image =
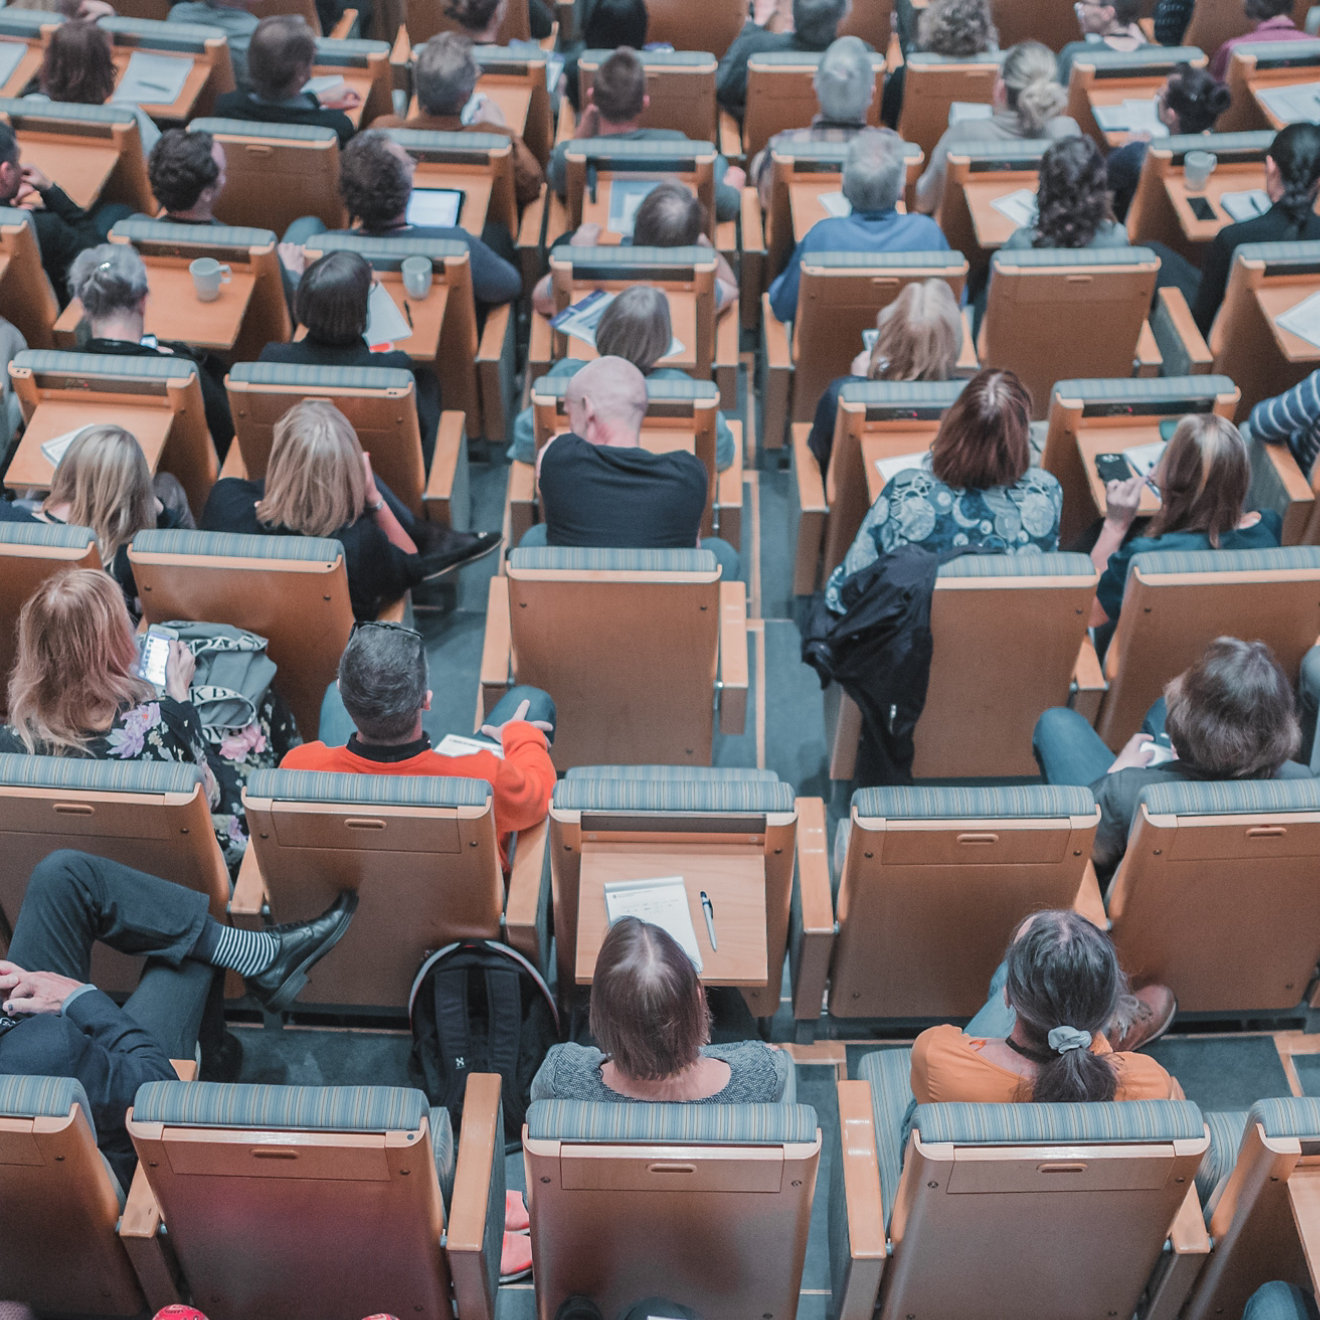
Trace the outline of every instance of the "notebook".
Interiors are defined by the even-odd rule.
[[[1219,200],[1223,208],[1234,221],[1247,220],[1266,213],[1272,205],[1267,194],[1261,189],[1222,193]]]
[[[1315,82],[1272,87],[1255,92],[1256,97],[1269,111],[1286,124],[1302,121],[1314,121],[1320,119],[1320,84]]]
[[[820,204],[830,217],[841,218],[851,215],[852,211],[851,204],[841,191],[829,191],[818,194],[818,200]]]
[[[660,183],[661,179],[628,179],[616,178],[611,181],[609,214],[606,228],[611,232],[627,237],[632,236],[637,211],[648,194]]]
[[[1019,190],[995,199],[991,202],[991,206],[1019,227],[1034,226],[1037,216],[1036,193],[1029,189]]]
[[[901,472],[921,468],[926,465],[929,457],[929,451],[919,451],[911,453],[893,456],[876,460],[875,465],[886,484]]]
[[[550,323],[553,328],[596,348],[596,330],[602,316],[617,294],[603,290],[595,290],[562,312],[551,318]],[[671,342],[665,357],[677,355],[684,351],[685,345],[675,337],[671,337]]]
[[[1320,293],[1315,293],[1292,307],[1276,318],[1276,325],[1320,347]]]
[[[368,319],[364,336],[369,346],[374,347],[390,344],[409,338],[413,332],[412,327],[404,317],[390,293],[380,284],[373,284],[368,301]]]
[[[110,99],[113,104],[171,104],[178,98],[193,67],[192,59],[135,50],[130,58],[122,78]]]
[[[632,916],[661,927],[683,948],[699,973],[704,969],[689,906],[687,892],[682,877],[664,877],[644,880],[608,882],[603,886],[608,920],[611,926],[623,917]]]

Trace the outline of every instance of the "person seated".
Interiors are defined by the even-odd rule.
[[[842,193],[852,207],[851,215],[818,220],[796,246],[783,271],[772,282],[769,292],[771,309],[780,322],[793,322],[797,310],[802,262],[816,252],[846,252],[867,253],[948,251],[949,245],[938,225],[927,216],[899,213],[896,208],[904,189],[906,166],[902,140],[889,129],[869,129],[854,136],[847,149],[842,174]]]
[[[1131,536],[1146,478],[1139,475],[1106,486],[1106,515],[1090,558],[1101,576],[1089,623],[1097,629],[1110,625],[1096,643],[1106,645],[1120,613],[1131,559],[1144,551],[1248,550],[1276,547],[1281,543],[1282,521],[1276,512],[1245,511],[1251,476],[1248,450],[1240,433],[1232,423],[1213,414],[1185,416],[1177,426],[1151,479],[1161,498],[1161,509],[1140,529],[1140,535]]]
[[[1157,0],[1153,17],[1153,25],[1155,41],[1162,46],[1181,46],[1196,0]]]
[[[358,621],[374,620],[383,605],[404,595],[409,589],[489,554],[500,544],[500,534],[456,532],[420,522],[375,475],[350,422],[331,402],[308,398],[293,406],[276,422],[265,480],[222,478],[213,486],[201,519],[201,529],[249,535],[294,535],[331,538],[341,542],[353,612]]]
[[[27,208],[34,227],[43,267],[61,307],[67,303],[69,266],[80,252],[104,242],[114,224],[132,213],[132,208],[124,203],[101,202],[88,211],[79,206],[37,166],[21,164],[21,147],[13,128],[7,123],[0,123],[0,206]]]
[[[84,428],[71,441],[55,469],[48,497],[37,506],[28,501],[0,502],[0,521],[36,522],[87,527],[94,533],[104,569],[120,584],[130,613],[140,617],[137,588],[128,556],[128,546],[139,530],[194,525],[177,478],[162,472],[154,481],[141,447],[133,435],[117,425],[97,425]],[[158,497],[157,488],[170,497],[167,502]]]
[[[249,86],[247,60],[249,44],[260,20],[250,11],[249,0],[175,0],[168,10],[166,21],[218,28],[224,33],[237,86],[241,89]],[[360,9],[366,9],[371,0],[366,0]]]
[[[660,181],[646,196],[637,208],[631,242],[633,246],[666,248],[695,246],[712,247],[708,231],[708,212],[693,190],[676,179]],[[739,291],[736,277],[724,254],[716,252],[716,312],[721,315],[738,303]],[[593,246],[599,243],[602,230],[598,223],[586,222],[575,231],[560,236],[552,245],[552,252],[563,246]],[[532,299],[533,310],[548,318],[555,314],[552,277],[547,273],[535,286]]]
[[[871,380],[898,381],[944,381],[951,378],[963,344],[963,322],[954,293],[944,280],[932,279],[908,284],[899,295],[876,315],[876,342],[871,350],[863,349],[853,361],[849,375],[834,379],[821,395],[807,442],[824,476],[828,473],[841,389],[849,382]]]
[[[1215,53],[1209,65],[1210,74],[1221,81],[1226,79],[1234,50],[1239,46],[1249,44],[1274,43],[1312,39],[1307,32],[1297,27],[1292,16],[1294,5],[1291,0],[1243,0],[1243,11],[1253,26],[1252,31],[1226,40]]]
[[[738,554],[723,539],[699,535],[708,497],[708,471],[693,453],[680,450],[658,453],[641,446],[641,429],[648,405],[645,377],[632,363],[608,355],[582,366],[569,383],[564,402],[572,431],[552,437],[536,455],[541,521],[522,537],[522,546],[613,547],[634,549],[703,547],[713,551],[726,579],[738,577]]]
[[[988,0],[934,0],[920,12],[913,50],[964,60],[995,53],[998,49],[998,33],[990,14]],[[884,125],[897,129],[901,116],[905,86],[906,63],[888,72],[881,101],[881,120]]]
[[[613,923],[600,946],[591,982],[589,1024],[596,1046],[567,1043],[552,1046],[531,1084],[531,1099],[562,1099],[623,1102],[778,1103],[792,1098],[792,1061],[784,1051],[760,1041],[710,1045],[711,1015],[702,983],[690,958],[665,929],[630,916]]]
[[[1029,916],[1015,931],[1004,961],[992,980],[990,1000],[964,1028],[942,1024],[919,1033],[912,1050],[911,1087],[916,1103],[1065,1103],[1185,1098],[1180,1084],[1154,1059],[1133,1050],[1156,1039],[1171,1023],[1177,1005],[1167,987],[1151,986],[1131,997],[1110,937],[1072,910],[1045,910]]]
[[[1138,24],[1143,9],[1141,0],[1082,0],[1074,7],[1083,38],[1067,43],[1059,53],[1057,63],[1058,80],[1064,87],[1068,86],[1073,65],[1079,55],[1100,50],[1132,52],[1148,43]]]
[[[596,351],[601,356],[615,356],[631,363],[650,380],[691,380],[687,372],[675,367],[656,366],[657,362],[669,353],[673,336],[668,299],[663,291],[649,285],[634,285],[621,291],[601,316],[596,328]],[[509,451],[510,460],[528,462],[535,461],[535,439],[532,406],[521,410],[515,421],[514,441]],[[735,455],[735,440],[723,413],[717,415],[715,460],[717,470],[722,471],[732,465]],[[550,378],[572,377],[586,364],[586,360],[569,357],[553,364],[546,375]]]
[[[412,776],[447,776],[484,780],[492,786],[501,860],[507,871],[510,836],[540,823],[547,816],[557,776],[547,748],[555,730],[555,705],[546,693],[533,687],[515,686],[500,699],[479,731],[479,736],[491,739],[490,749],[461,755],[436,751],[422,724],[431,706],[426,649],[420,635],[412,629],[386,622],[359,623],[340,660],[336,693],[355,729],[344,746],[329,746],[323,741],[305,743],[289,751],[281,762],[281,769]]]
[[[487,45],[498,45],[510,3],[528,5],[529,29],[533,41],[539,41],[552,35],[554,28],[554,14],[543,0],[449,0],[445,5],[445,13],[462,27],[474,44]]]
[[[686,135],[678,130],[640,126],[639,120],[649,103],[644,66],[636,52],[628,48],[618,49],[604,61],[596,73],[586,99],[586,105],[574,129],[573,140],[617,138],[623,141],[687,141]],[[722,221],[737,219],[741,209],[740,190],[746,180],[744,170],[730,167],[722,155],[717,155],[714,169],[716,218]],[[550,156],[546,172],[550,186],[560,198],[566,197],[568,142],[560,142]]]
[[[149,292],[147,268],[135,248],[124,243],[107,243],[79,252],[69,269],[68,293],[81,304],[83,314],[77,346],[79,352],[136,357],[179,357],[196,363],[206,423],[219,459],[223,461],[235,433],[224,384],[224,366],[213,354],[179,342],[160,341],[144,331]]]
[[[1011,371],[990,368],[975,375],[944,414],[930,450],[919,467],[907,469],[891,478],[865,517],[843,563],[830,574],[825,595],[827,606],[838,615],[845,612],[838,592],[844,580],[900,546],[916,544],[938,553],[959,546],[979,547],[1014,555],[1056,551],[1063,494],[1055,476],[1030,464],[1029,429],[1032,399],[1018,377]]]
[[[1033,734],[1033,750],[1046,783],[1090,786],[1102,813],[1092,852],[1097,872],[1107,878],[1122,859],[1144,788],[1157,783],[1310,778],[1309,770],[1292,759],[1300,750],[1301,735],[1291,684],[1268,645],[1221,636],[1210,643],[1198,661],[1166,685],[1163,697],[1152,706],[1139,730],[1115,758],[1089,723],[1076,711],[1055,707],[1042,713]]]
[[[214,227],[223,223],[215,217],[214,208],[224,189],[226,181],[226,158],[224,146],[204,130],[189,131],[175,128],[165,132],[150,153],[147,164],[151,190],[163,213],[159,218],[172,223]]]
[[[519,133],[509,126],[497,102],[476,90],[482,70],[472,55],[472,41],[456,33],[443,31],[426,42],[419,50],[413,63],[413,80],[419,111],[407,118],[391,115],[373,120],[373,127],[385,129],[399,127],[423,131],[493,133],[511,139],[515,193],[518,206],[523,208],[539,197],[545,174]],[[471,118],[464,118],[464,109],[474,102],[476,106]]]
[[[1269,444],[1287,444],[1304,477],[1310,480],[1317,455],[1320,451],[1320,368],[1283,394],[1260,402],[1251,411],[1246,426],[1251,438]]]
[[[441,391],[433,369],[415,364],[408,353],[400,349],[374,353],[367,345],[368,302],[375,277],[368,262],[356,252],[333,250],[315,261],[302,273],[294,294],[294,316],[307,332],[300,341],[268,343],[261,351],[258,361],[316,366],[388,368],[409,371],[414,378],[417,410],[424,460],[429,470],[441,411]]]
[[[339,188],[350,218],[357,221],[357,228],[332,232],[361,234],[369,237],[432,239],[460,242],[468,247],[473,293],[478,309],[509,302],[521,294],[522,276],[516,265],[512,239],[503,225],[488,221],[479,240],[460,227],[414,225],[406,219],[412,192],[416,161],[383,131],[372,129],[359,134],[341,156]],[[290,252],[290,247],[326,230],[323,224],[312,216],[295,221],[281,247],[281,259],[296,269],[301,269],[301,250]]]
[[[809,127],[778,132],[752,161],[749,176],[757,187],[762,206],[770,207],[773,176],[773,153],[800,143],[840,143],[849,141],[867,126],[867,116],[875,94],[876,78],[868,48],[858,37],[846,36],[838,39],[825,51],[813,76],[813,85],[820,110]]]
[[[277,14],[261,19],[251,37],[247,54],[247,73],[251,91],[235,90],[216,97],[213,113],[214,117],[262,123],[291,124],[331,128],[336,134],[342,149],[354,135],[355,127],[344,111],[360,105],[360,95],[345,85],[330,96],[321,96],[301,90],[313,75],[316,52],[316,37],[301,15]]]
[[[0,959],[0,1074],[76,1078],[86,1093],[98,1146],[123,1189],[130,1186],[138,1160],[124,1121],[141,1084],[176,1079],[172,1058],[194,1058],[205,1005],[218,969],[243,975],[247,992],[270,1013],[288,1008],[312,967],[342,939],[357,907],[357,891],[344,890],[325,913],[311,921],[253,931],[217,922],[208,912],[208,895],[105,858],[61,848],[44,857],[31,872],[5,959]],[[121,1007],[87,980],[95,944],[148,958],[137,988]]]
[[[25,95],[24,100],[100,106],[109,103],[116,86],[119,74],[112,57],[113,42],[109,33],[92,22],[75,19],[53,28],[49,33],[42,62],[37,79],[39,90]],[[149,153],[161,136],[160,131],[141,106],[119,104],[121,108],[131,108],[137,121],[143,153]]]
[[[1005,56],[993,92],[991,118],[963,120],[946,130],[932,153],[930,161],[916,185],[916,210],[926,214],[938,213],[943,199],[947,168],[947,157],[951,146],[973,146],[1024,139],[1061,138],[1081,134],[1077,122],[1062,113],[1067,101],[1067,93],[1057,80],[1056,56],[1040,42],[1024,41],[1011,48]]]
[[[282,706],[269,693],[240,752],[235,744],[212,749],[190,695],[195,659],[183,643],[171,641],[163,693],[140,675],[137,637],[119,584],[102,570],[69,569],[45,579],[19,613],[16,657],[8,685],[8,724],[0,729],[0,752],[95,759],[179,762],[196,765],[202,772],[216,835],[232,875],[241,861],[247,840],[241,788],[253,769],[273,766],[298,736]]]
[[[1000,250],[1046,249],[1096,249],[1129,246],[1126,230],[1113,217],[1103,156],[1089,137],[1073,137],[1060,140],[1049,147],[1041,158],[1037,196],[1037,222],[1017,228]]]
[[[1180,62],[1171,73],[1156,98],[1156,114],[1171,135],[1210,133],[1216,121],[1231,105],[1231,93],[1225,84],[1213,78],[1206,70]],[[1108,182],[1113,198],[1114,215],[1120,223],[1125,219],[1137,187],[1149,142],[1145,140],[1132,140],[1110,152],[1106,161]]]
[[[741,122],[744,114],[747,95],[748,63],[754,55],[778,51],[821,52],[836,40],[839,26],[850,13],[851,0],[793,0],[791,29],[787,31],[771,31],[770,24],[779,9],[776,0],[756,0],[751,17],[719,62],[716,79],[716,94],[719,105]]]
[[[576,115],[581,110],[579,60],[583,50],[598,50],[613,51],[625,46],[640,51],[646,46],[648,35],[648,17],[645,0],[580,0],[578,7],[580,40],[561,48],[565,58],[560,87]]]

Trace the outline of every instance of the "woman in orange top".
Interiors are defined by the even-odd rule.
[[[937,1026],[920,1034],[914,1044],[910,1083],[917,1102],[1059,1102],[1185,1098],[1178,1082],[1153,1059],[1135,1052],[1113,1052],[1105,1034],[1126,986],[1111,940],[1083,917],[1068,910],[1039,912],[1021,925],[1007,953],[1004,998],[1017,1017],[1009,1034],[1002,1038],[968,1035],[954,1025]]]

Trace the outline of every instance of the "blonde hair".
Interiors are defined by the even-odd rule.
[[[138,652],[132,625],[120,586],[102,570],[72,569],[44,580],[19,614],[16,658],[8,686],[9,720],[28,751],[55,755],[84,753],[89,739],[108,727],[118,710],[138,704],[156,694],[153,686],[136,675]]]
[[[327,537],[359,518],[365,506],[366,482],[361,445],[351,424],[341,412],[328,401],[309,399],[292,406],[275,424],[263,498],[257,504],[258,519],[264,524],[285,527],[312,537]]]
[[[119,426],[107,425],[89,427],[76,435],[56,468],[45,510],[63,504],[69,505],[68,523],[89,528],[95,533],[102,562],[108,566],[122,545],[126,545],[138,531],[156,526],[154,494],[149,466],[135,437]]]
[[[944,280],[929,279],[906,286],[898,297],[879,312],[876,322],[878,334],[870,359],[867,375],[872,380],[912,381],[941,381],[949,379],[962,345],[963,327],[956,299]]]
[[[1008,108],[1016,112],[1024,132],[1029,136],[1039,136],[1048,121],[1060,114],[1067,102],[1067,94],[1057,79],[1057,58],[1044,44],[1034,41],[1023,41],[1012,47],[1004,58],[1001,70],[1001,77],[1007,91]]]
[[[596,345],[599,355],[620,357],[634,364],[645,376],[668,353],[672,340],[672,324],[667,296],[660,290],[650,285],[633,285],[619,293],[603,314],[597,327]]]

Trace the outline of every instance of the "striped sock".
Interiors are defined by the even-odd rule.
[[[225,925],[208,918],[206,924],[193,949],[193,956],[212,966],[232,970],[244,977],[263,972],[274,960],[279,948],[278,939],[267,931],[253,931]]]

